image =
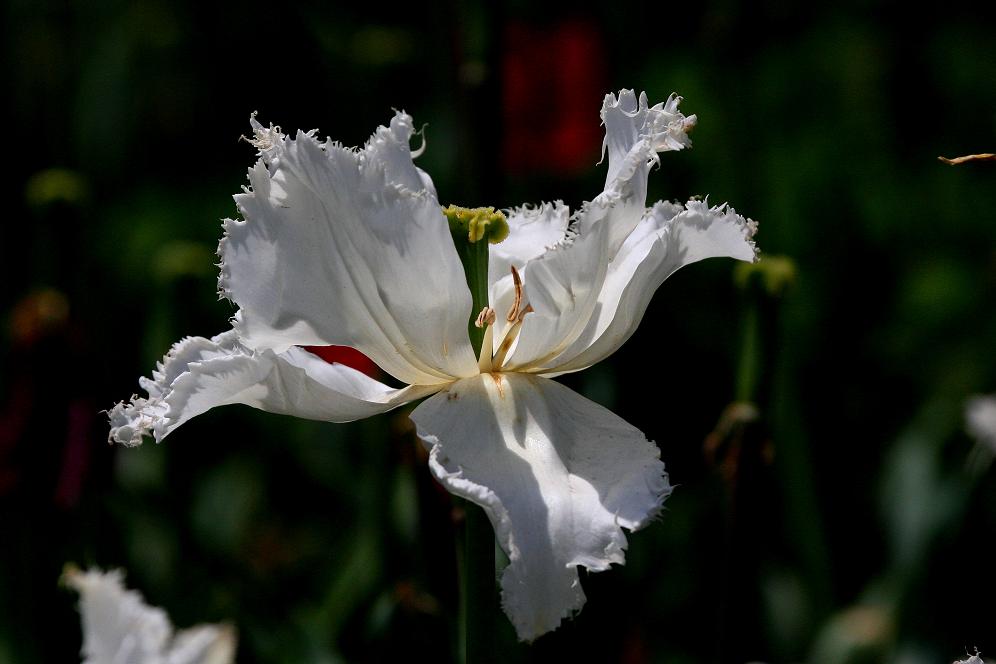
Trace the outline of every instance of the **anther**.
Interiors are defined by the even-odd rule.
[[[513,278],[515,293],[513,305],[505,317],[508,322],[515,322],[519,319],[519,311],[522,301],[523,288],[521,278],[516,268],[512,264],[511,273]]]
[[[480,328],[494,323],[496,319],[496,314],[493,308],[487,307],[483,307],[475,321],[475,327]]]

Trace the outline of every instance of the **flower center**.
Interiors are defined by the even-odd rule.
[[[514,301],[504,319],[511,324],[506,330],[498,345],[494,351],[494,324],[497,319],[497,313],[489,306],[482,307],[473,325],[478,328],[486,327],[483,342],[479,352],[479,367],[482,373],[500,372],[509,352],[519,333],[525,315],[533,311],[531,305],[522,306],[523,300],[523,290],[522,281],[517,269],[512,265],[511,270],[514,287]]]
[[[488,246],[502,241],[509,235],[509,226],[505,215],[491,207],[469,208],[451,205],[441,210],[447,220],[456,249],[462,263],[473,302],[472,312],[479,312],[469,322],[468,333],[475,351],[479,356],[479,368],[482,373],[496,373],[500,371],[519,333],[524,316],[534,310],[524,302],[523,284],[518,270],[512,265],[511,272],[514,288],[514,301],[504,317],[509,324],[495,347],[495,324],[498,314],[489,305],[488,282]]]

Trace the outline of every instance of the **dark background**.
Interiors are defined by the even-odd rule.
[[[462,511],[431,479],[403,411],[352,425],[313,423],[232,407],[200,416],[160,446],[109,447],[103,410],[131,394],[175,339],[224,331],[234,308],[216,300],[214,248],[255,152],[242,141],[251,111],[287,130],[316,128],[347,145],[359,145],[399,107],[427,126],[428,149],[418,163],[433,176],[443,203],[507,206],[560,198],[574,207],[601,191],[599,107],[605,92],[634,87],[660,102],[676,90],[699,119],[692,151],[665,154],[651,177],[650,200],[706,194],[761,222],[757,241],[765,256],[790,258],[797,278],[782,294],[736,285],[733,261],[711,261],[682,270],[661,288],[638,332],[611,360],[563,381],[610,408],[658,442],[676,490],[659,522],[631,537],[627,566],[582,578],[590,601],[577,619],[528,648],[516,644],[507,620],[499,618],[500,661],[709,662],[950,662],[977,648],[996,656],[996,580],[990,535],[996,525],[996,475],[963,432],[963,403],[972,393],[996,391],[996,164],[946,166],[935,159],[996,148],[996,11],[949,2],[918,13],[900,3],[852,1],[793,10],[788,3],[606,3],[604,11],[584,13],[572,5],[490,4],[90,2],[6,1],[2,19],[2,148],[6,169],[0,255],[0,662],[76,661],[80,637],[74,595],[57,584],[64,563],[127,568],[129,582],[182,626],[227,619],[239,627],[239,662],[377,662],[418,655],[449,662],[456,653],[457,568],[454,535]],[[757,402],[761,420],[708,436],[736,396]]]

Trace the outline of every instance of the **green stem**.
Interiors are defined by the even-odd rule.
[[[475,355],[479,355],[484,335],[484,328],[475,326],[476,317],[481,310],[488,305],[487,273],[488,269],[488,242],[472,242],[455,242],[456,248],[465,272],[472,297],[471,317],[468,322],[468,332]]]
[[[464,558],[461,607],[463,634],[463,660],[465,664],[483,664],[494,661],[494,647],[495,609],[497,605],[495,567],[494,536],[492,526],[484,510],[469,502],[465,502]]]
[[[468,501],[464,505],[465,519],[462,591],[461,604],[461,647],[464,664],[481,664],[494,661],[495,609],[497,605],[495,562],[495,538],[491,523],[482,509]],[[447,219],[456,250],[463,266],[468,287],[472,297],[472,306],[468,323],[468,334],[476,355],[480,355],[486,328],[475,325],[478,315],[488,304],[488,267],[489,245],[503,241],[509,232],[507,221],[502,213],[491,208],[466,208],[451,205],[442,210]]]
[[[743,332],[737,377],[735,397],[738,402],[751,403],[756,400],[758,377],[762,359],[760,345],[759,314],[756,300],[748,296],[745,306],[743,325]]]

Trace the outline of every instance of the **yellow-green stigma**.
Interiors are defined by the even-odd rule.
[[[509,234],[509,227],[505,216],[501,211],[497,211],[492,207],[468,208],[457,206],[452,204],[442,210],[448,222],[450,230],[455,239],[465,237],[468,242],[477,243],[483,239],[492,244],[497,244],[504,240]]]

